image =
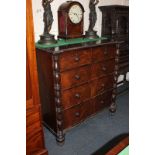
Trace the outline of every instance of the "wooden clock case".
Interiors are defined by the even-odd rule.
[[[71,22],[71,20],[70,20],[68,15],[70,7],[71,8],[74,4],[75,6],[75,4],[80,6],[83,12],[83,15],[84,15],[84,10],[83,6],[78,2],[74,1],[68,1],[64,3],[58,8],[58,32],[59,30],[58,38],[68,39],[73,38],[78,38],[83,37],[83,30],[84,16],[82,17],[82,20],[78,23],[76,24]]]

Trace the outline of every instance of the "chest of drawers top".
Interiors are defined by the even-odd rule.
[[[96,41],[89,42],[83,43],[81,43],[69,45],[60,46],[56,47],[46,48],[42,47],[44,48],[36,47],[37,51],[40,50],[45,52],[50,53],[54,55],[60,54],[66,52],[75,50],[86,49],[84,48],[88,49],[86,48],[97,47],[103,46],[114,44],[119,44],[123,42],[121,41],[107,41],[100,40]]]

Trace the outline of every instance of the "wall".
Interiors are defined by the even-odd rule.
[[[35,37],[35,41],[39,40],[39,35],[43,33],[43,8],[41,4],[41,1],[43,0],[34,0],[32,1],[33,5],[33,11],[34,25]],[[97,13],[97,21],[94,29],[98,31],[98,34],[100,37],[101,33],[101,13],[98,8],[98,6],[109,5],[117,4],[120,5],[129,5],[129,0],[100,0],[96,7]],[[58,32],[57,12],[58,8],[62,3],[68,1],[66,0],[55,0],[51,3],[51,7],[53,14],[54,20],[51,31],[50,33],[55,34],[53,35],[57,36]],[[83,5],[85,10],[84,17],[84,32],[88,29],[89,19],[88,20],[89,12],[89,0],[75,0],[78,1]]]

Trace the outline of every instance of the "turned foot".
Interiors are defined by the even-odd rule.
[[[57,145],[62,146],[64,145],[65,141],[56,141],[57,143]]]
[[[109,109],[110,113],[114,114],[116,111],[116,104],[114,103],[112,103]]]
[[[56,141],[59,146],[63,146],[65,141],[65,135],[60,135],[62,136],[57,136],[56,139]]]

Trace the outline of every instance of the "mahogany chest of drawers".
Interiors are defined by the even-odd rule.
[[[83,121],[87,118],[102,110],[107,106],[109,106],[111,111],[115,111],[116,109],[115,99],[116,95],[116,90],[118,62],[119,46],[118,42],[108,42],[106,43],[101,41],[99,42],[93,42],[85,44],[69,45],[69,46],[53,48],[49,49],[37,49],[37,58],[39,78],[40,92],[41,101],[44,125],[53,133],[55,134],[57,142],[61,143],[64,142],[64,137],[66,129],[70,128],[78,124]]]

